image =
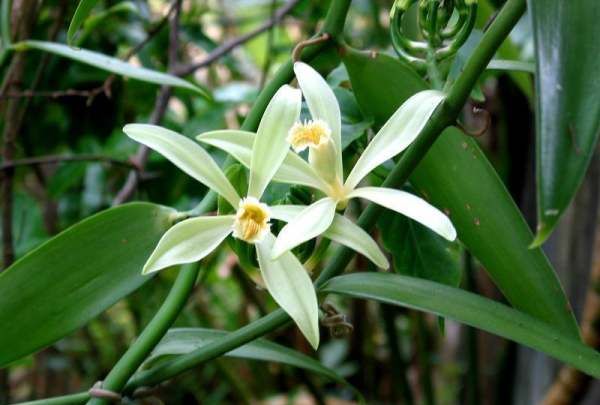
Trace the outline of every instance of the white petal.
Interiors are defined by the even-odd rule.
[[[360,253],[369,259],[377,266],[383,269],[388,269],[389,265],[388,260],[377,244],[369,234],[349,219],[341,215],[336,214],[330,227],[323,233],[323,237],[327,238],[350,248]]]
[[[272,248],[276,238],[272,234],[268,234],[262,242],[256,245],[258,261],[263,279],[268,290],[279,306],[289,314],[314,349],[318,348],[320,338],[318,324],[318,304],[315,290],[308,274],[296,257],[288,251],[276,260],[271,260]]]
[[[368,258],[377,266],[383,269],[388,269],[389,265],[388,260],[377,244],[369,234],[349,219],[337,213],[334,216],[332,223],[326,231],[322,233],[322,236],[352,249]],[[271,207],[271,217],[280,220],[288,222],[297,217],[305,208],[305,206],[297,205],[280,205]]]
[[[168,230],[163,236],[144,266],[143,271],[143,275],[156,271],[178,264],[197,262],[212,252],[231,232],[235,216],[230,215],[228,216],[197,217],[185,220],[177,224]]]
[[[402,191],[388,188],[374,187],[357,188],[349,194],[349,198],[354,198],[358,197],[367,199],[375,203],[404,215],[424,225],[448,240],[452,241],[456,239],[456,231],[449,218],[442,212],[424,200],[412,194]]]
[[[255,135],[253,132],[238,130],[218,130],[206,132],[195,137],[198,141],[220,149],[226,152],[237,160],[246,167],[249,169],[252,155],[252,147]]]
[[[341,181],[343,175],[342,158],[341,129],[341,117],[340,108],[335,95],[323,77],[315,70],[310,66],[302,62],[296,62],[294,65],[294,71],[299,84],[313,119],[320,119],[326,122],[329,126],[331,130],[331,135],[335,148],[336,159],[335,172]]]
[[[122,129],[128,136],[136,141],[145,145],[161,154],[187,174],[221,195],[233,206],[237,206],[240,197],[212,157],[198,144],[186,137],[168,129],[157,126],[145,124],[128,124]]]
[[[317,201],[304,209],[299,215],[286,224],[279,233],[273,249],[273,258],[277,258],[284,253],[305,242],[323,233],[332,223],[336,207],[336,201],[331,198],[327,197]]]
[[[223,150],[232,156],[242,164],[249,168],[252,154],[252,147],[254,140],[255,134],[251,132],[236,130],[220,130],[203,133],[195,138],[199,141],[208,144]],[[290,184],[297,184],[304,185],[327,192],[328,188],[309,164],[294,152],[288,151],[283,162],[273,177],[274,181]]]
[[[387,160],[397,155],[410,145],[419,134],[437,107],[444,100],[444,93],[434,90],[425,90],[414,95],[404,102],[388,120],[371,141],[360,157],[346,180],[346,186],[350,189],[354,189],[364,177],[375,168]]]
[[[248,195],[260,199],[265,189],[279,168],[289,150],[287,138],[289,130],[299,118],[301,103],[301,95],[300,91],[284,84],[276,93],[268,105],[263,115],[253,144],[250,168],[250,175]]]

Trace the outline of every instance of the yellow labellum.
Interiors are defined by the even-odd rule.
[[[269,231],[270,227],[270,212],[267,205],[259,202],[255,197],[248,197],[240,200],[233,227],[233,236],[249,243],[255,243],[260,242]]]
[[[321,120],[313,120],[315,121],[296,122],[290,130],[287,140],[296,152],[300,152],[304,150],[308,147],[313,148],[317,148],[329,142],[331,138],[331,130],[327,124],[327,123]]]

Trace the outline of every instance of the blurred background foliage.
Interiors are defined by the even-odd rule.
[[[30,50],[25,55],[19,94],[5,93],[0,101],[3,112],[2,129],[19,119],[15,159],[49,156],[88,156],[87,160],[18,165],[14,174],[12,230],[16,258],[83,218],[121,201],[120,194],[133,166],[139,180],[130,197],[186,210],[198,204],[207,190],[153,152],[145,164],[136,157],[138,146],[123,134],[122,127],[129,122],[155,122],[191,137],[209,129],[238,128],[263,85],[289,56],[294,44],[315,32],[330,1],[302,0],[270,28],[188,75],[212,91],[212,101],[180,88],[169,93],[164,115],[156,112],[161,88],[142,82],[109,77],[105,72],[56,56]],[[500,338],[424,314],[370,302],[338,300],[333,303],[353,323],[353,333],[339,337],[327,336],[315,355],[293,326],[278,330],[270,339],[319,358],[323,364],[337,371],[366,396],[369,403],[478,404],[529,403],[546,388],[547,380],[535,382],[535,371],[521,365],[531,354]],[[81,329],[48,348],[10,366],[1,389],[15,401],[74,392],[103,378],[156,311],[175,279],[175,270],[165,271]],[[279,364],[220,357],[160,387],[160,397],[167,404],[272,403],[351,403],[354,399],[350,389],[318,375]],[[491,125],[478,140],[532,225],[535,218],[533,163],[533,77],[526,72],[487,71],[472,95],[473,102],[491,112]],[[169,70],[169,25],[166,21],[172,3],[161,0],[111,1],[99,1],[77,36],[76,45],[120,58],[135,50],[129,62],[161,71]],[[455,245],[448,245],[423,227],[389,211],[380,219],[378,235],[384,247],[405,246],[392,255],[396,271],[466,288],[497,299],[500,295],[478,264]],[[264,291],[258,290],[226,244],[202,264],[204,281],[174,325],[233,330],[276,308]],[[270,0],[186,0],[182,4],[178,45],[171,69],[205,60],[216,47],[253,31],[272,18],[285,2]],[[352,47],[390,52],[389,17],[392,0],[354,0],[345,27],[345,39]],[[327,78],[342,106],[345,158],[351,158],[364,149],[373,123],[359,109],[343,65],[334,69]],[[34,6],[30,38],[66,43],[66,30],[77,3],[69,0],[14,1],[13,8],[26,3]],[[532,28],[526,15],[499,51],[500,58],[533,61]],[[455,59],[457,67],[467,58],[501,1],[481,0],[476,28]],[[303,200],[302,191],[279,185],[270,187],[267,200]],[[472,105],[465,108],[463,125],[468,128],[481,127],[480,118],[470,113]],[[584,187],[585,204],[597,197],[597,190]],[[572,298],[578,280],[563,277]],[[359,256],[351,266],[366,269],[370,264]],[[17,103],[17,117],[7,115],[7,104]],[[371,177],[374,184],[385,177],[385,167]],[[209,150],[220,164],[226,157],[218,150]],[[361,205],[350,206],[351,215],[362,211]],[[561,261],[560,251],[549,252],[555,260]],[[551,367],[546,360],[538,360],[538,367]],[[593,229],[585,231],[593,240]]]

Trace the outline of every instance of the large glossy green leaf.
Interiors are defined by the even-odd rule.
[[[343,378],[334,371],[324,366],[318,361],[304,354],[264,339],[260,338],[235,349],[225,356],[239,358],[280,363],[307,370],[335,381],[347,384]],[[144,363],[142,368],[150,368],[157,363],[170,359],[176,356],[190,352],[226,336],[228,332],[211,329],[199,328],[174,328],[169,331]]]
[[[393,266],[395,271],[401,274],[422,278],[452,286],[458,286],[461,280],[460,255],[455,243],[450,242],[417,222],[387,209],[378,220],[378,226],[384,246],[393,257]]]
[[[588,347],[572,336],[562,333],[546,323],[524,313],[494,301],[463,290],[416,278],[392,274],[378,273],[358,273],[334,278],[325,284],[321,291],[346,295],[359,298],[370,299],[394,305],[398,305],[425,311],[449,318],[503,337],[538,350],[569,364],[596,378],[600,378],[600,354]]]
[[[99,0],[80,0],[80,1],[71,20],[70,24],[68,28],[67,37],[67,42],[72,45],[76,34],[78,30],[82,25],[89,14],[98,1]]]
[[[533,26],[537,68],[536,85],[537,169],[538,211],[538,229],[534,245],[539,245],[545,241],[578,189],[594,152],[600,131],[600,65],[597,60],[600,53],[600,2],[592,0],[565,1],[561,0],[535,1],[528,0]]]
[[[0,367],[52,343],[88,322],[101,312],[148,281],[152,277],[140,275],[142,267],[161,236],[171,225],[173,210],[149,203],[132,203],[101,212],[71,227],[26,255],[0,274]]]
[[[511,304],[518,309],[558,327],[565,333],[578,337],[578,329],[571,310],[554,271],[541,249],[527,249],[533,236],[520,212],[493,168],[472,138],[464,136],[458,129],[450,128],[439,138],[409,179],[420,193],[437,207],[447,212],[458,232],[459,238],[480,261]],[[377,125],[382,125],[387,119],[410,94],[423,90],[426,85],[405,65],[386,55],[373,56],[350,51],[344,58],[356,97],[365,114],[372,116]]]
[[[135,66],[122,60],[89,50],[78,48],[74,48],[60,43],[31,40],[14,43],[10,48],[16,51],[26,51],[31,49],[35,49],[59,55],[112,73],[146,82],[157,84],[183,88],[194,91],[205,97],[209,97],[207,92],[200,87],[178,77],[165,73],[141,67]]]

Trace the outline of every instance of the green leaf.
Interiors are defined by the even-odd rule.
[[[478,146],[476,141],[466,136],[456,128],[447,128],[413,173],[411,183],[435,205],[450,213],[450,217],[458,232],[459,238],[474,256],[478,258],[502,292],[513,306],[561,329],[563,333],[578,336],[579,332],[570,306],[552,267],[541,249],[528,249],[533,234],[494,169]]]
[[[475,327],[538,350],[575,367],[596,378],[600,378],[600,354],[570,335],[562,333],[546,323],[526,314],[494,301],[463,290],[416,278],[392,274],[377,273],[357,274],[335,277],[323,286],[320,292],[341,294],[353,297],[368,299],[429,312]]]
[[[163,233],[170,227],[173,210],[157,205],[145,203],[132,203],[101,212],[71,227],[29,253],[0,274],[0,323],[2,327],[0,340],[0,366],[3,366],[54,342],[85,324],[103,311],[150,279],[141,275],[142,266]]]
[[[376,125],[381,126],[404,101],[425,88],[425,84],[423,80],[408,64],[386,54],[357,51],[347,47],[342,60],[348,71],[352,87],[360,107],[364,115],[375,119]],[[364,105],[368,100],[373,105]],[[395,75],[400,75],[396,79]],[[384,87],[389,84],[389,88]]]
[[[573,314],[554,271],[541,249],[527,249],[533,235],[494,169],[473,139],[465,136],[458,129],[450,128],[443,133],[413,173],[410,180],[417,190],[435,206],[448,212],[461,240],[469,250],[481,263],[508,300],[513,306],[535,317],[559,328],[564,333],[578,337],[578,329]],[[369,55],[352,51],[347,53],[344,61],[350,75],[354,92],[364,113],[373,117],[377,125],[382,125],[396,109],[410,94],[423,90],[426,85],[422,80],[416,80],[413,72],[408,66],[384,54],[373,58]]]
[[[582,182],[600,134],[600,80],[600,65],[597,58],[600,53],[600,8],[597,0],[585,0],[571,1],[551,0],[543,2],[528,0],[533,26],[537,68],[536,85],[537,165],[538,225],[537,234],[532,246],[539,246],[547,239]]]
[[[112,57],[96,52],[80,48],[76,49],[63,44],[43,41],[28,40],[13,44],[11,48],[16,51],[26,51],[31,49],[35,49],[56,54],[118,75],[156,84],[183,88],[194,91],[209,99],[208,93],[200,87],[182,79],[172,75],[133,65],[116,58]]]
[[[488,70],[513,71],[517,71],[529,73],[535,73],[535,67],[534,63],[515,60],[494,59],[490,61],[487,67]]]
[[[456,287],[460,284],[461,276],[461,270],[458,250],[455,245],[416,222],[404,216],[387,209],[377,222],[384,246],[392,255],[393,259],[394,270],[401,274],[425,279]]]
[[[247,359],[280,363],[307,370],[330,379],[347,385],[348,383],[334,371],[324,366],[318,361],[304,354],[264,339],[260,338],[237,348],[226,354],[226,356]],[[226,336],[229,332],[202,328],[174,328],[169,330],[144,363],[142,368],[150,368],[157,364],[181,354],[186,354],[210,343],[221,339]]]
[[[67,36],[67,43],[71,45],[74,43],[75,35],[86,19],[95,5],[97,4],[98,0],[81,0],[78,5],[73,16],[68,29]]]

